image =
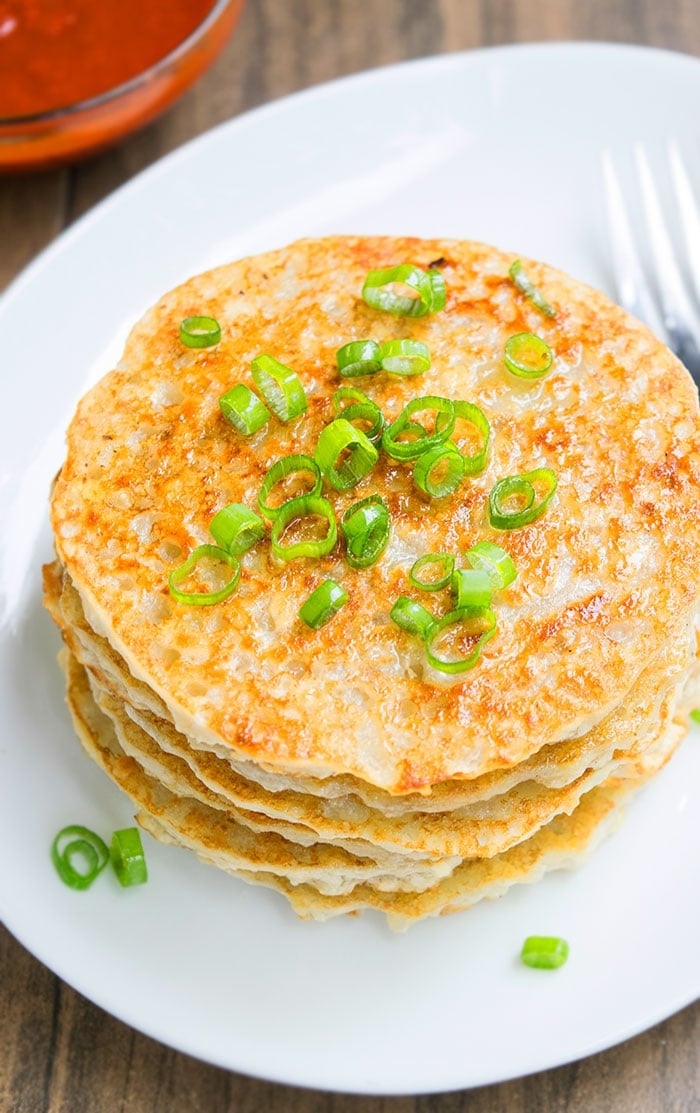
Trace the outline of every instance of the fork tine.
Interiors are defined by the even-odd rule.
[[[602,161],[609,229],[611,239],[613,268],[620,302],[628,312],[647,323],[658,336],[665,339],[665,331],[640,261],[618,178],[609,151],[603,151]]]
[[[691,184],[676,143],[672,141],[669,145],[669,161],[679,206],[679,210],[691,274],[697,299],[700,303],[700,215]]]
[[[651,247],[658,279],[659,296],[662,308],[662,316],[673,349],[695,376],[700,374],[700,320],[692,305],[675,258],[672,244],[662,213],[661,206],[646,154],[641,144],[635,144],[635,155],[639,174],[642,197],[647,220]]]

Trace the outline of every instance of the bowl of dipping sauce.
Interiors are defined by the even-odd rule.
[[[148,123],[180,96],[205,70],[221,50],[237,22],[244,0],[0,0],[0,172],[49,167],[72,161],[110,146],[132,131]]]

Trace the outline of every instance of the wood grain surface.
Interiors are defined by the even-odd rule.
[[[453,1094],[402,1098],[355,1097],[283,1087],[221,1070],[165,1048],[104,1013],[61,982],[0,927],[0,1113],[326,1113],[700,1113],[700,1003],[636,1038],[581,1062],[508,1083]],[[115,150],[82,165],[40,175],[0,179],[0,289],[68,224],[138,171],[204,129],[275,97],[345,74],[409,58],[502,43],[570,39],[640,42],[700,55],[700,0],[363,0],[248,0],[239,28],[215,66],[166,116]]]

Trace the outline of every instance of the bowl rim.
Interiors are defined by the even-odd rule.
[[[135,90],[145,81],[157,76],[162,69],[166,68],[189,50],[210,28],[219,18],[226,9],[237,4],[241,7],[245,0],[215,0],[212,7],[185,39],[160,59],[124,82],[104,92],[83,100],[41,112],[7,117],[0,116],[0,129],[14,129],[33,126],[75,116],[85,111],[101,107]]]

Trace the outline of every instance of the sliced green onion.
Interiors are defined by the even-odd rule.
[[[700,724],[700,708],[697,708],[690,711],[689,714],[690,719],[697,724]]]
[[[449,399],[438,396],[422,396],[411,400],[397,418],[385,429],[382,439],[382,446],[388,455],[394,459],[405,460],[416,459],[429,450],[447,441],[455,426],[456,416],[454,403]],[[428,433],[422,425],[411,420],[414,415],[425,410],[435,410],[437,414],[433,433]],[[417,433],[416,440],[406,441],[398,440],[401,435]]]
[[[243,435],[252,435],[260,429],[270,418],[270,414],[267,408],[253,392],[244,384],[238,384],[219,398],[219,404],[221,411],[227,420]]]
[[[70,825],[59,831],[52,843],[51,858],[58,875],[67,886],[77,890],[87,890],[109,861],[109,852],[107,846],[99,836],[84,826]]]
[[[211,605],[221,602],[234,592],[240,579],[241,567],[237,558],[232,554],[219,547],[206,544],[196,547],[185,562],[169,574],[168,585],[171,596],[181,603],[191,605]],[[228,565],[232,570],[232,575],[228,583],[219,590],[208,592],[186,592],[179,590],[179,586],[190,574],[201,559],[207,559]]]
[[[376,562],[387,546],[390,534],[390,517],[388,508],[382,496],[374,494],[347,508],[341,520],[341,529],[346,539],[347,547],[346,555],[349,564],[355,568],[365,568]]]
[[[433,614],[422,605],[406,596],[401,596],[395,602],[390,612],[390,617],[400,628],[425,640],[434,621]]]
[[[217,320],[207,316],[192,316],[182,320],[179,327],[179,334],[181,342],[189,348],[205,348],[213,346],[219,343],[221,339],[221,329]]]
[[[499,545],[486,541],[480,541],[468,550],[465,555],[468,562],[472,568],[486,572],[489,576],[494,590],[503,590],[516,579],[517,570],[511,557]]]
[[[448,553],[428,553],[417,560],[413,565],[409,574],[410,581],[414,586],[427,591],[436,591],[450,585],[455,567],[455,559],[453,555]],[[431,570],[427,578],[422,574],[427,568]]]
[[[508,530],[523,527],[539,519],[545,512],[557,488],[557,476],[550,468],[542,467],[529,472],[505,478],[498,481],[491,491],[489,497],[489,518],[492,526],[497,529]],[[535,484],[544,486],[544,492],[538,500]],[[507,509],[510,500],[516,500],[516,505],[511,509]]]
[[[366,276],[362,290],[362,297],[369,306],[400,316],[421,317],[432,311],[434,297],[432,281],[429,274],[417,267],[409,264],[402,264],[391,268],[372,270]],[[416,292],[416,296],[402,294],[392,289],[394,285],[407,286]]]
[[[467,671],[477,665],[483,645],[496,633],[496,617],[493,611],[485,607],[468,607],[463,609],[452,611],[436,622],[429,629],[426,640],[426,657],[434,670],[453,675]],[[466,656],[459,657],[445,656],[435,650],[435,645],[446,631],[462,627],[473,644]]]
[[[521,262],[518,258],[511,266],[509,270],[509,276],[519,291],[525,295],[540,312],[547,316],[552,318],[556,317],[556,311],[536,286],[531,281],[523,269]]]
[[[269,501],[270,493],[275,486],[290,476],[299,473],[309,473],[313,478],[313,485],[310,490],[303,492],[303,495],[319,496],[322,489],[322,478],[320,470],[316,462],[312,457],[302,454],[293,454],[284,457],[274,463],[268,470],[263,481],[258,497],[258,505],[263,514],[270,520],[275,519],[289,498],[277,505],[271,505]],[[297,493],[289,497],[298,498],[303,496]]]
[[[342,403],[353,404],[359,403],[364,404],[372,402],[368,395],[358,388],[350,385],[344,385],[336,390],[333,394],[332,399],[333,407],[335,415],[341,415],[345,407]]]
[[[307,411],[308,405],[306,395],[300,379],[296,372],[267,354],[261,354],[252,360],[251,371],[254,382],[270,409],[281,422],[289,422]]]
[[[552,367],[553,359],[551,348],[543,339],[531,333],[519,333],[509,338],[506,342],[504,352],[504,362],[507,369],[516,376],[527,379],[539,379],[548,373]]]
[[[321,471],[331,486],[338,490],[346,490],[356,485],[371,471],[378,459],[378,451],[366,435],[343,418],[337,418],[322,430],[317,442],[314,457]]]
[[[380,349],[379,344],[373,340],[362,340],[348,343],[337,350],[336,357],[337,365],[340,375],[347,378],[356,377],[377,373],[381,368]]]
[[[521,959],[528,966],[540,969],[555,969],[564,965],[568,958],[569,952],[569,944],[563,938],[555,937],[530,936],[524,941],[521,952]]]
[[[314,590],[301,607],[298,613],[301,620],[313,629],[318,629],[334,617],[349,599],[348,592],[334,580],[329,578],[324,581]]]
[[[488,572],[471,568],[469,569],[457,569],[453,574],[451,583],[454,602],[456,610],[468,607],[490,607],[492,600],[493,586]]]
[[[428,273],[430,280],[432,292],[431,312],[435,312],[440,311],[445,308],[446,302],[446,287],[444,277],[440,271],[433,269],[429,269]]]
[[[124,888],[146,883],[148,879],[148,872],[140,834],[136,827],[115,831],[112,837],[110,856],[112,865],[120,883]]]
[[[431,366],[430,351],[424,342],[407,339],[399,339],[382,343],[380,350],[381,366],[386,372],[407,377],[423,373]]]
[[[210,524],[210,532],[218,546],[234,556],[239,556],[246,552],[265,536],[265,524],[259,516],[242,504],[232,502],[216,513]]]
[[[413,478],[416,485],[420,490],[434,498],[444,497],[454,492],[464,477],[465,469],[465,459],[453,444],[449,443],[442,445],[438,445],[422,454],[415,462]]]
[[[489,422],[481,409],[474,404],[456,399],[453,403],[456,419],[467,421],[475,427],[481,438],[481,445],[472,455],[466,455],[460,448],[465,464],[465,474],[471,476],[480,474],[486,466],[491,433]]]
[[[311,495],[307,495],[287,501],[281,506],[273,523],[271,533],[271,541],[273,552],[279,559],[288,560],[300,557],[318,557],[328,554],[337,542],[337,527],[332,505],[324,498]],[[327,524],[326,536],[317,540],[311,539],[297,541],[290,544],[283,544],[282,539],[286,530],[292,523],[314,517],[323,518]]]

